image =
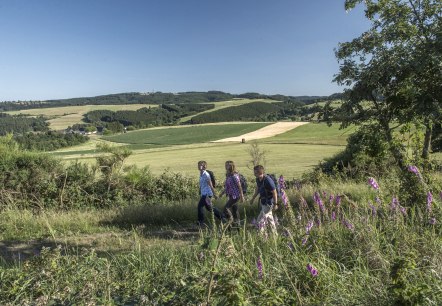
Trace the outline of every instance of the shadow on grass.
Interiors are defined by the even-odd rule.
[[[191,200],[183,203],[166,205],[162,204],[157,205],[134,206],[122,207],[119,211],[112,219],[101,222],[99,225],[116,227],[121,229],[130,230],[138,227],[142,227],[144,233],[153,233],[158,232],[158,236],[162,233],[167,236],[176,235],[177,232],[184,231],[194,232],[199,230],[197,223],[197,208],[198,199]],[[246,219],[250,220],[259,214],[259,210],[257,205],[252,206],[247,203],[241,203],[239,206],[240,216],[242,220]],[[215,202],[215,206],[222,212],[225,204],[225,199],[220,199]],[[204,210],[206,223],[209,223],[211,218],[209,212]],[[217,224],[220,221],[216,220]]]
[[[209,213],[205,210],[205,218],[208,224],[206,227],[200,228],[197,224],[197,200],[195,199],[180,204],[139,206],[132,206],[121,208],[118,213],[100,222],[98,225],[116,230],[102,233],[81,234],[59,237],[52,237],[30,240],[0,241],[0,266],[15,265],[19,264],[34,256],[38,256],[44,247],[53,249],[62,246],[62,254],[81,254],[82,250],[94,250],[100,256],[106,257],[146,248],[167,246],[174,247],[186,246],[198,243],[201,234],[211,230]],[[250,220],[258,215],[257,206],[243,203],[239,207],[242,220]],[[222,211],[225,199],[217,200],[215,204]]]

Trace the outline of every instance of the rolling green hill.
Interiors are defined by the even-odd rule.
[[[228,137],[237,136],[256,130],[269,124],[267,123],[245,123],[243,124],[228,124],[214,125],[192,126],[179,127],[173,128],[169,127],[167,128],[149,129],[130,132],[125,134],[103,137],[104,140],[120,143],[135,144],[151,144],[164,146],[173,145],[177,145],[208,142]]]

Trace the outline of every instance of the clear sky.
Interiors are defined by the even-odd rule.
[[[369,27],[361,9],[345,13],[344,0],[37,0],[0,0],[0,101],[57,99],[100,95],[125,92],[149,92],[154,91],[171,92],[219,90],[231,93],[258,92],[264,94],[305,95],[327,95],[343,90],[331,81],[339,69],[333,50],[339,42],[350,41]]]

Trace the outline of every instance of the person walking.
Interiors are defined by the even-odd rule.
[[[273,181],[269,176],[265,175],[264,167],[262,165],[258,165],[254,167],[254,174],[256,178],[256,190],[254,194],[251,199],[250,204],[253,204],[255,197],[259,195],[261,210],[259,215],[257,219],[257,224],[260,232],[263,232],[267,224],[270,225],[273,234],[276,234],[276,227],[272,212],[272,210],[278,208],[277,203],[278,198],[277,193],[276,187]]]
[[[233,161],[226,161],[225,164],[226,175],[226,179],[224,185],[224,189],[219,196],[226,194],[228,199],[224,207],[223,213],[226,218],[228,218],[229,222],[234,224],[239,227],[240,225],[240,217],[238,207],[238,202],[240,199],[243,204],[244,200],[244,196],[239,174],[236,170],[235,165]]]
[[[213,206],[212,201],[212,197],[217,198],[213,184],[210,175],[206,170],[207,166],[207,161],[198,161],[198,168],[200,172],[199,184],[200,188],[200,199],[198,203],[198,222],[200,226],[205,226],[204,215],[204,207],[208,211],[214,214],[218,219],[223,220],[223,218],[220,212],[217,208]]]

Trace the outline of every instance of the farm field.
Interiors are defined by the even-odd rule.
[[[329,127],[324,123],[311,123],[296,128],[285,133],[277,135],[271,138],[264,139],[260,140],[265,143],[282,143],[303,144],[334,145],[345,146],[347,137],[356,130],[355,127],[340,130],[338,123]]]
[[[202,125],[185,126],[181,128],[172,128],[148,129],[112,136],[103,137],[104,140],[120,143],[137,144],[173,145],[199,143],[211,141],[227,137],[240,135],[254,131],[270,124],[268,123],[248,123],[244,124],[236,124]]]
[[[211,112],[219,110],[224,108],[246,104],[253,102],[263,102],[272,103],[279,102],[274,100],[268,99],[234,99],[232,100],[231,100],[219,102],[205,103],[208,104],[214,104],[215,108],[199,113],[200,114],[208,113]],[[192,116],[187,116],[180,119],[181,124],[182,123],[188,121],[195,115],[190,115]]]
[[[224,161],[229,160],[234,160],[240,171],[251,177],[249,149],[252,142],[240,143],[210,143],[211,140],[216,140],[222,134],[224,138],[228,134],[220,132],[225,131],[238,134],[245,133],[251,128],[257,129],[267,124],[263,123],[258,124],[231,124],[217,125],[208,125],[191,127],[195,132],[190,133],[186,132],[190,127],[148,129],[104,138],[108,141],[113,140],[119,141],[116,145],[126,145],[134,152],[126,161],[126,165],[148,166],[153,174],[160,174],[167,168],[175,172],[179,172],[188,175],[196,175],[195,165],[198,160],[206,160],[212,170],[220,174],[224,172]],[[265,165],[270,171],[290,177],[300,177],[302,173],[318,164],[318,162],[339,152],[344,148],[346,135],[336,128],[329,128],[324,124],[307,124],[282,134],[256,141],[261,150],[265,151],[266,161]],[[76,160],[95,163],[95,143],[104,140],[99,138],[82,145],[54,152],[69,163]],[[289,141],[297,129],[304,129],[304,133],[299,133],[297,141]],[[144,143],[147,135],[157,143],[153,145]],[[211,136],[205,133],[211,128]]]
[[[158,107],[158,105],[138,104],[129,104],[125,105],[92,105],[76,106],[72,106],[49,108],[41,108],[17,111],[11,111],[6,113],[13,115],[21,114],[33,116],[37,116],[41,115],[43,116],[50,117],[49,121],[51,130],[62,130],[68,127],[78,123],[82,123],[82,119],[84,114],[91,111],[96,110],[109,110],[113,111],[124,110],[136,110],[145,107]]]

